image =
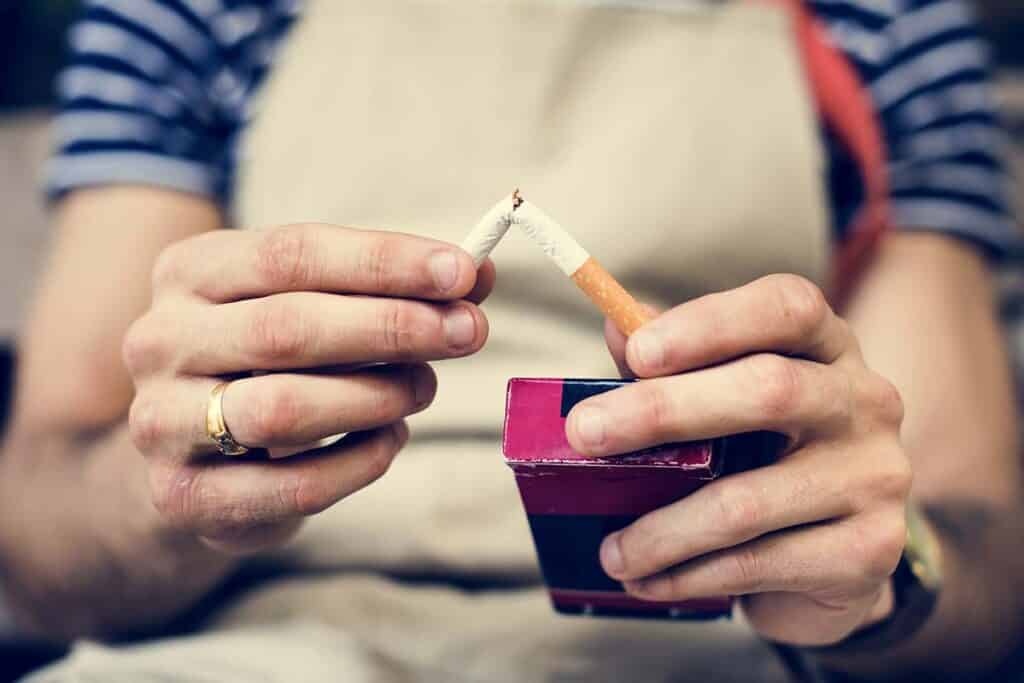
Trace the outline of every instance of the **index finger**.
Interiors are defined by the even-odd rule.
[[[736,546],[779,530],[847,516],[855,512],[858,498],[864,486],[856,458],[837,458],[826,452],[807,452],[765,467],[722,478],[672,504],[649,513],[623,529],[607,536],[601,547],[601,559],[604,570],[619,581],[645,578],[712,552]]]
[[[645,325],[630,337],[626,349],[626,361],[638,377],[657,377],[714,365],[755,353],[777,353],[823,363],[831,363],[848,351],[859,352],[855,338],[845,322],[833,312],[819,288],[808,280],[794,275],[771,275],[733,290],[707,295],[678,306]]]
[[[292,225],[263,230],[217,230],[174,245],[162,254],[154,270],[154,285],[181,288],[218,303],[295,291],[318,291],[331,293],[375,295],[437,300],[457,300],[471,293],[477,281],[477,271],[470,256],[457,246],[433,239],[396,232],[366,230],[310,223]]]

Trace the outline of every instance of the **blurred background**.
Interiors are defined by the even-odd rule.
[[[77,12],[78,0],[0,0],[0,205],[3,217],[0,224],[0,339],[11,336],[17,330],[46,237],[44,214],[38,198],[37,182],[47,150],[46,112],[52,101],[53,79],[63,59],[65,29]]]
[[[63,59],[65,27],[76,15],[79,0],[0,0],[0,208],[0,341],[16,335],[47,238],[45,214],[39,200],[38,180],[48,147],[47,110],[52,104],[53,78]],[[1024,2],[1020,0],[975,0],[977,10],[999,66],[999,85],[1006,123],[1017,144],[1014,156],[1018,179],[1024,178],[1024,39]],[[1021,191],[1018,196],[1024,197],[1024,182],[1017,181]]]
[[[78,11],[79,0],[0,0],[0,206],[2,210],[0,221],[0,341],[15,336],[20,325],[47,237],[45,214],[39,200],[38,180],[48,147],[47,112],[52,102],[53,78],[63,59],[65,28]],[[1019,179],[1024,177],[1024,39],[1024,2],[1020,0],[975,0],[977,10],[999,66],[1000,99],[1003,103],[1005,120],[1017,144],[1014,161]],[[1020,196],[1024,198],[1024,182],[1019,182]]]

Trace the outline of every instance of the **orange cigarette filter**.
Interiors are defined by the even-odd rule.
[[[613,323],[622,334],[628,337],[653,317],[648,312],[599,262],[591,256],[584,263],[570,278]]]

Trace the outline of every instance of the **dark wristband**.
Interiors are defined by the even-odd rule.
[[[911,566],[911,562],[904,556],[900,561],[892,577],[893,595],[893,610],[891,615],[882,621],[855,632],[840,642],[829,646],[805,648],[810,654],[859,654],[878,651],[890,648],[908,640],[922,628],[935,609],[939,594],[919,581]]]

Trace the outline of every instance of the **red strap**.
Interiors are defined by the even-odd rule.
[[[873,102],[853,66],[842,52],[833,45],[824,25],[809,12],[802,0],[773,0],[787,9],[793,17],[795,35],[811,90],[820,115],[849,150],[860,168],[865,190],[865,202],[849,226],[846,241],[835,255],[830,293],[836,305],[841,305],[852,290],[858,277],[872,256],[890,222],[886,143]]]

